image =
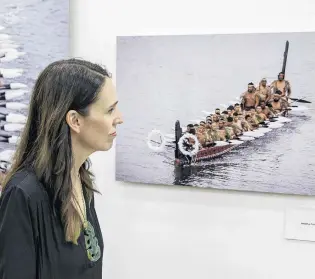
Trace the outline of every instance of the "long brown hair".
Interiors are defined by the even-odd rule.
[[[70,129],[66,121],[66,115],[69,110],[75,110],[82,115],[86,116],[89,112],[89,106],[97,100],[99,92],[109,74],[107,70],[100,66],[84,60],[76,59],[68,59],[54,62],[47,66],[40,74],[35,84],[31,97],[27,122],[21,136],[20,142],[15,153],[12,164],[3,184],[3,189],[14,174],[20,170],[29,167],[33,168],[38,178],[47,191],[54,209],[54,213],[58,212],[64,227],[65,240],[77,244],[77,240],[80,234],[82,225],[80,214],[73,205],[72,201],[74,197],[71,176],[73,160]],[[79,173],[90,202],[92,195],[96,190],[93,185],[93,175],[89,170],[91,161],[87,160],[80,168]]]

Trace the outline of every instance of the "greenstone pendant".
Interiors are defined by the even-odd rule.
[[[93,227],[91,223],[88,221],[86,221],[86,225],[84,231],[85,242],[85,246],[87,251],[88,258],[93,262],[95,262],[101,257],[101,253],[97,237],[95,236],[95,232]]]

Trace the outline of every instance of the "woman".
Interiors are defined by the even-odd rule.
[[[102,278],[102,266],[103,242],[100,228],[94,206],[94,189],[87,156],[96,151],[105,151],[111,148],[116,134],[116,125],[122,123],[121,115],[117,109],[116,93],[109,73],[101,67],[83,60],[71,59],[53,62],[38,77],[31,98],[28,119],[13,161],[12,168],[6,178],[0,200],[0,279],[61,279]]]

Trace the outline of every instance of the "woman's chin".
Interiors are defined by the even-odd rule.
[[[102,147],[101,151],[107,151],[111,149],[113,145],[113,140],[109,141],[105,142],[105,143]]]

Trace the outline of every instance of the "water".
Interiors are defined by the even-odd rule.
[[[53,61],[67,57],[69,49],[69,30],[68,26],[69,10],[69,5],[68,1],[62,0],[1,0],[0,9],[0,25],[6,28],[0,32],[1,33],[9,34],[12,41],[20,46],[17,50],[27,53],[15,60],[9,62],[1,63],[0,67],[7,68],[20,68],[24,70],[23,75],[14,79],[5,79],[4,83],[17,82],[27,84],[30,92],[21,98],[14,100],[28,104],[31,91],[35,81],[40,71]],[[14,149],[15,145],[0,143],[0,151],[6,149]],[[9,112],[2,108],[0,112]],[[18,112],[26,115],[25,111]],[[20,133],[12,133],[17,135]]]
[[[118,180],[142,183],[177,185],[184,185],[225,189],[307,195],[315,195],[315,138],[314,134],[315,116],[314,106],[315,92],[313,84],[315,76],[315,33],[283,33],[281,34],[264,34],[181,36],[123,37],[118,39],[117,62],[117,88],[120,106],[124,116],[124,123],[117,139],[116,176]],[[313,103],[307,106],[311,109],[298,115],[291,115],[293,121],[255,141],[237,149],[221,158],[180,171],[176,171],[173,164],[174,156],[174,149],[169,147],[159,154],[147,148],[146,139],[151,129],[157,129],[166,134],[171,133],[177,119],[184,126],[194,119],[204,117],[202,110],[211,111],[222,104],[228,104],[247,89],[247,83],[253,81],[256,85],[262,77],[267,77],[269,82],[275,79],[282,66],[283,54],[286,40],[290,41],[286,75],[292,86],[292,97],[304,97]]]

